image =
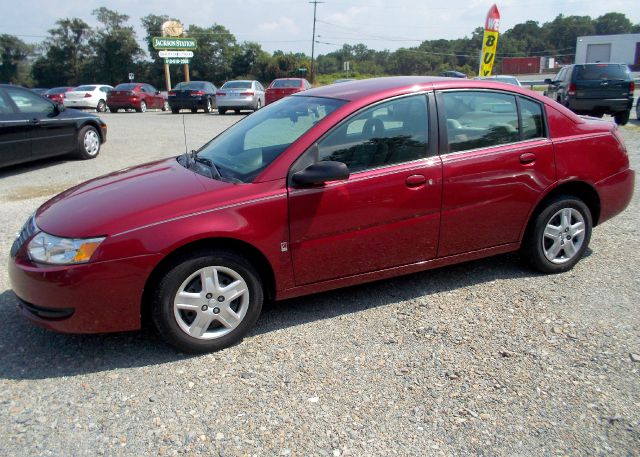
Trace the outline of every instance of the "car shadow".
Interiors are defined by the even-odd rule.
[[[12,290],[6,290],[0,296],[0,318],[4,324],[0,337],[0,379],[38,379],[62,377],[125,368],[163,364],[196,356],[182,353],[165,344],[150,326],[145,326],[141,331],[111,334],[91,335],[72,335],[57,333],[32,325],[16,311],[17,299]],[[499,279],[518,279],[541,275],[524,266],[516,254],[512,253],[452,266],[294,299],[266,304],[256,326],[248,335],[257,336],[281,329],[345,315],[420,297],[428,303],[430,296],[455,289],[484,283]]]
[[[69,155],[62,155],[46,158],[44,158],[28,162],[0,168],[0,178],[15,176],[41,169],[52,167],[73,161],[78,161]]]

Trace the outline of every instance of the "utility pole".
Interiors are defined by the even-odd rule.
[[[314,56],[315,40],[316,12],[317,4],[319,3],[323,3],[325,2],[321,1],[313,0],[315,1],[310,1],[309,3],[314,5],[313,26],[312,48],[311,57],[310,81],[312,83],[313,83],[315,74],[314,73]]]

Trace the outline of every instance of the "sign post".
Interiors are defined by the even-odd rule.
[[[171,91],[171,82],[169,65],[174,64],[179,64],[184,65],[185,81],[190,81],[189,68],[190,59],[194,55],[192,51],[197,48],[197,42],[194,38],[180,37],[183,33],[182,25],[176,21],[168,21],[163,24],[162,28],[163,32],[163,37],[153,37],[153,48],[159,51],[159,56],[165,59],[164,69],[167,91]]]
[[[484,30],[483,40],[483,44],[480,63],[479,76],[491,76],[495,59],[499,30],[500,14],[496,5],[494,3],[487,13]]]
[[[133,82],[134,78],[134,73],[130,72],[128,75],[129,81],[132,82]]]

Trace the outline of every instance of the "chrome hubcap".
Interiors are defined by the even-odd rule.
[[[141,110],[142,112],[146,112],[146,104],[143,102],[141,102],[141,106],[140,104]]]
[[[85,134],[83,140],[83,145],[86,153],[93,156],[97,154],[99,149],[100,141],[97,133],[93,130],[88,130]]]
[[[542,246],[545,257],[554,264],[561,264],[567,262],[574,258],[580,249],[584,241],[585,231],[585,223],[583,215],[574,208],[563,208],[554,214],[548,222],[545,228],[542,240]]]
[[[193,338],[207,340],[219,338],[234,330],[242,321],[246,315],[249,303],[249,291],[246,283],[239,273],[229,268],[220,266],[211,266],[200,269],[188,277],[180,286],[174,300],[174,315],[177,323],[182,331]]]

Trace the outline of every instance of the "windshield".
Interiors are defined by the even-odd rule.
[[[201,89],[205,89],[205,83],[203,82],[181,82],[174,87],[174,90],[184,90]]]
[[[205,145],[198,152],[198,157],[212,161],[223,178],[245,182],[250,182],[289,146],[323,118],[347,102],[343,100],[324,98],[298,96],[285,98],[254,113],[234,125]]]
[[[576,76],[576,81],[589,80],[625,79],[631,79],[629,68],[625,65],[615,64],[596,64],[592,65],[577,65]]]
[[[252,83],[250,82],[252,81],[229,81],[224,84],[221,88],[224,89],[229,89],[240,88],[242,89],[247,88],[251,88]]]
[[[91,92],[95,90],[95,86],[92,86],[88,85],[86,86],[81,86],[77,87],[72,91],[82,91]]]
[[[137,83],[122,83],[124,84],[120,84],[115,87],[114,90],[119,91],[120,91],[134,90],[138,85]]]
[[[279,79],[281,80],[274,80],[271,86],[273,88],[297,88],[301,87],[301,80],[293,79]]]

